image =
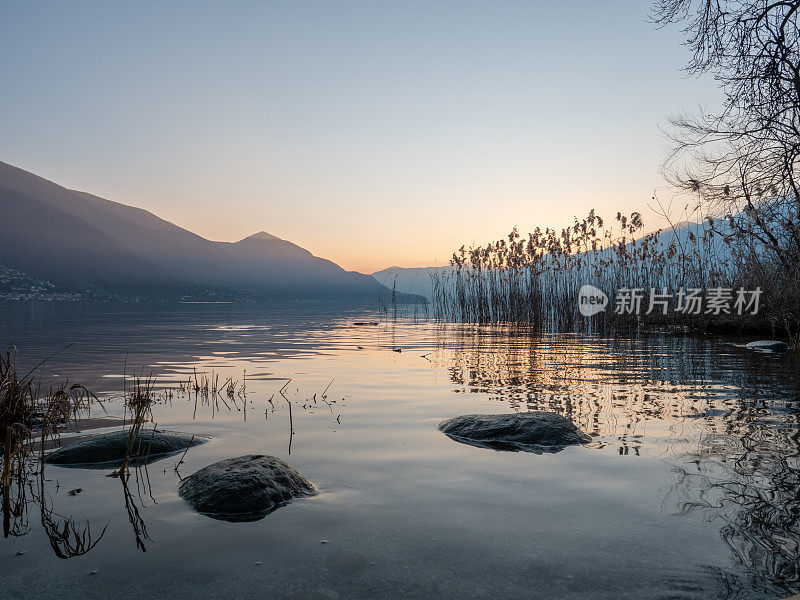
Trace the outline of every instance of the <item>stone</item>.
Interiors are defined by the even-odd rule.
[[[591,438],[580,430],[568,419],[558,414],[541,411],[532,411],[525,413],[497,414],[473,414],[460,416],[442,421],[438,426],[440,430],[453,440],[478,447],[509,451],[525,451],[539,454],[559,452],[567,446],[584,444],[590,442]]]
[[[768,352],[772,353],[777,352],[785,352],[789,350],[789,346],[783,342],[775,340],[759,340],[747,344],[744,346],[748,349],[760,352]]]
[[[297,471],[285,462],[275,457],[262,455],[245,455],[220,461],[205,467],[186,478],[180,485],[179,495],[197,511],[209,517],[232,522],[257,521],[294,498],[316,495],[315,487]]]
[[[128,430],[118,430],[110,433],[90,436],[70,443],[52,452],[44,458],[47,463],[68,467],[99,468],[120,466],[124,462],[129,435]],[[190,445],[194,446],[208,441],[203,438],[184,433],[160,430],[150,428],[141,430],[134,444],[129,465],[146,464],[185,451]]]

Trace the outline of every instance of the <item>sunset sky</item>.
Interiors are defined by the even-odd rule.
[[[659,128],[670,114],[718,105],[719,94],[713,81],[688,78],[679,70],[689,57],[677,29],[658,30],[648,19],[648,1],[574,2],[375,2],[24,2],[0,0],[0,159],[70,187],[143,208],[213,240],[235,240],[264,229],[351,269],[370,272],[392,265],[425,266],[445,263],[453,250],[464,243],[484,243],[506,234],[514,224],[523,232],[538,225],[560,227],[594,207],[602,216],[639,209],[655,225],[646,205],[656,187],[669,200],[659,169],[667,143]]]

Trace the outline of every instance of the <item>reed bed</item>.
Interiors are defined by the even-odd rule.
[[[618,214],[610,224],[592,210],[587,217],[560,231],[537,228],[525,237],[514,228],[507,237],[485,246],[461,248],[451,256],[451,269],[433,276],[433,314],[438,320],[483,323],[520,323],[555,331],[604,332],[653,326],[708,330],[713,328],[782,329],[794,338],[798,331],[798,310],[786,301],[786,276],[775,278],[779,266],[769,262],[763,246],[741,234],[741,221],[699,218],[699,209],[693,210],[694,221],[684,221],[670,229],[645,233],[641,213]],[[733,310],[712,314],[703,309],[700,315],[676,311],[676,299],[681,289],[711,290],[715,288],[728,289],[735,299],[738,290],[762,289],[761,312],[754,315]],[[610,300],[606,310],[587,318],[579,312],[578,299],[580,287],[589,284],[603,291]],[[643,290],[638,311],[616,311],[615,298],[620,290]],[[669,298],[668,310],[658,300]]]

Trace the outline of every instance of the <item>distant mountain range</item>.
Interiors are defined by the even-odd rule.
[[[431,301],[433,293],[433,276],[452,270],[452,266],[436,267],[426,267],[410,268],[393,266],[371,274],[378,282],[398,293],[413,294],[419,294]]]
[[[318,300],[344,302],[391,302],[392,291],[372,277],[343,269],[331,261],[313,255],[303,248],[262,231],[234,243],[211,241],[141,209],[107,200],[87,193],[68,189],[11,165],[0,162],[0,265],[55,284],[60,291],[88,293],[95,296],[158,297],[216,299]],[[420,297],[401,293],[394,296],[397,302],[420,301]]]

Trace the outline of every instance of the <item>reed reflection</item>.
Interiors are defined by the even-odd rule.
[[[668,461],[675,479],[663,498],[664,511],[688,517],[698,514],[705,522],[720,523],[720,535],[731,552],[731,569],[710,568],[728,599],[741,598],[754,590],[777,598],[800,592],[800,430],[800,392],[796,366],[788,359],[777,360],[749,354],[728,344],[692,338],[656,337],[608,339],[580,336],[542,336],[520,328],[480,327],[444,332],[429,360],[447,367],[456,393],[483,393],[514,411],[547,410],[566,416],[596,440],[595,447],[613,447],[619,455],[656,457]]]

